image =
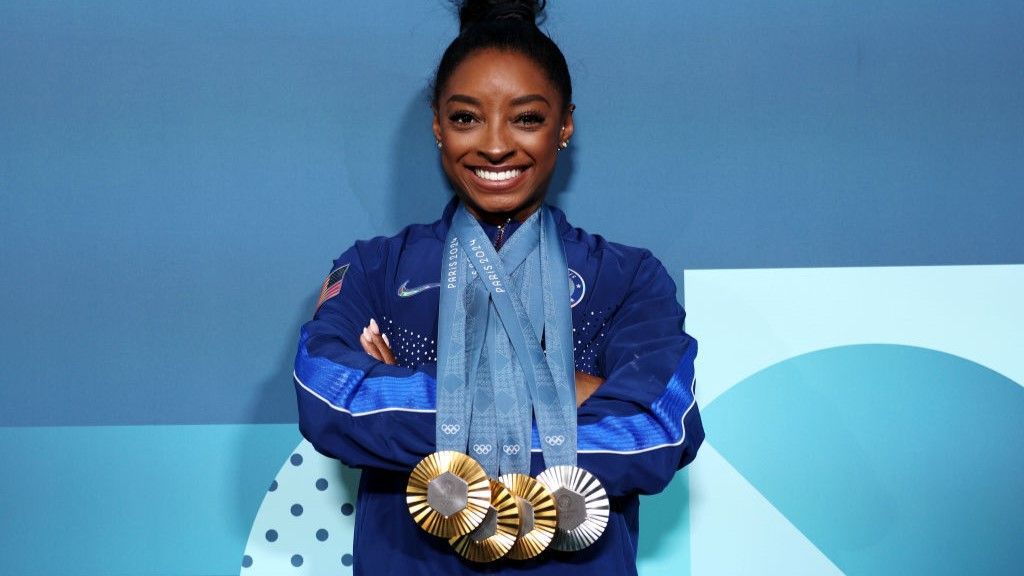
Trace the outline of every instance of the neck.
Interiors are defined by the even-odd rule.
[[[489,224],[493,226],[500,226],[505,225],[511,221],[522,223],[536,212],[542,204],[542,199],[530,205],[513,211],[501,212],[490,212],[484,211],[474,206],[470,203],[464,202],[468,212],[478,221]]]

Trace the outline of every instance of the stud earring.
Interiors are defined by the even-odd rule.
[[[569,140],[565,140],[560,143],[559,142],[558,149],[563,150],[568,148],[569,144]]]
[[[442,149],[443,146],[441,141],[438,138],[436,141],[436,145],[438,149]]]

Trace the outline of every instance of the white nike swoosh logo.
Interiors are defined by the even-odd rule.
[[[410,297],[416,295],[429,289],[438,288],[440,287],[440,283],[429,283],[409,289],[408,286],[409,281],[407,280],[398,287],[397,296],[404,298]]]

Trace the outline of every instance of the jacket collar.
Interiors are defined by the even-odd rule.
[[[435,236],[443,242],[445,239],[450,228],[454,213],[460,202],[457,196],[453,196],[444,209],[441,219],[434,223]],[[558,208],[550,204],[546,204],[555,220],[556,227],[560,235],[564,240],[573,229],[567,221],[565,214]]]

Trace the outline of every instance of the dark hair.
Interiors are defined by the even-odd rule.
[[[445,51],[437,68],[433,85],[432,105],[436,108],[440,95],[451,75],[461,62],[478,50],[493,49],[518,53],[530,58],[542,68],[563,99],[563,106],[571,104],[572,94],[571,81],[566,60],[557,45],[537,27],[537,19],[542,16],[546,0],[463,0],[457,3],[459,7],[460,32]]]

